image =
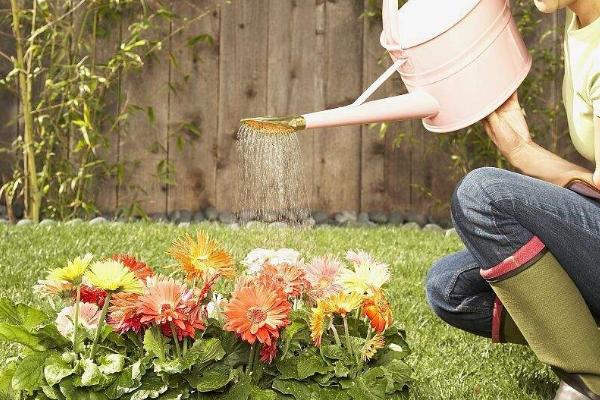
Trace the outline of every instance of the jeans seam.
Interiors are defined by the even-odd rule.
[[[492,222],[494,227],[499,235],[504,238],[507,243],[509,247],[515,247],[518,245],[513,244],[508,235],[501,231],[497,224],[496,218],[492,217]],[[489,204],[490,208],[490,213],[493,216],[493,206],[495,206],[496,201],[492,195],[488,192],[487,188],[483,185],[481,185],[481,188],[486,195],[491,199]],[[513,210],[514,212],[514,207],[513,198],[506,199],[511,202]]]
[[[497,199],[491,203],[496,203],[504,201],[508,201],[514,203],[515,201],[535,209],[548,215],[554,219],[559,220],[571,227],[582,230],[590,235],[600,239],[600,232],[595,232],[579,225],[570,221],[565,221],[561,216],[554,213],[550,211],[536,206],[529,203],[513,199],[507,198]],[[513,217],[519,222],[516,216],[516,212],[514,212],[514,205],[513,208]],[[522,224],[523,229],[527,229]],[[506,236],[501,232],[499,233],[504,236]],[[600,206],[599,209],[600,212]]]
[[[470,264],[468,264],[462,268],[458,270],[453,274],[451,279],[447,287],[445,288],[447,289],[444,293],[444,300],[448,303],[450,303],[450,295],[454,290],[457,281],[459,276],[463,273],[470,270],[474,269],[478,269],[480,268],[478,264],[474,263]]]

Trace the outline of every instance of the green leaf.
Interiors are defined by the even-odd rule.
[[[200,392],[211,392],[223,388],[237,376],[237,370],[232,370],[229,366],[222,364],[217,364],[198,372],[194,371],[190,374],[185,376],[185,378],[191,386]]]
[[[44,376],[47,383],[51,386],[59,383],[63,379],[73,374],[74,370],[69,363],[65,362],[60,355],[53,354],[46,360],[44,368]]]
[[[272,390],[268,389],[262,389],[252,385],[249,398],[251,399],[249,400],[276,400],[278,396],[276,392]]]
[[[334,363],[334,372],[335,376],[339,378],[342,377],[346,377],[350,374],[350,369],[344,365],[344,363],[338,361]]]
[[[14,392],[12,388],[12,381],[16,368],[15,363],[10,363],[4,367],[0,372],[0,400],[12,400],[16,397]]]
[[[353,364],[355,362],[347,351],[347,350],[340,346],[336,345],[325,345],[325,344],[320,347],[320,351],[323,357],[333,360],[338,360],[343,362],[347,364]]]
[[[139,360],[132,365],[122,370],[110,385],[105,390],[105,394],[112,400],[120,399],[124,395],[132,392],[141,386],[141,380],[145,373],[145,363]]]
[[[44,369],[45,361],[48,356],[47,352],[35,352],[24,358],[18,365],[12,379],[12,386],[14,390],[19,391],[21,390],[29,392],[40,388],[44,383]]]
[[[74,380],[75,386],[87,387],[96,385],[100,384],[103,380],[104,376],[97,365],[93,361],[88,359],[83,359],[80,364],[83,369],[82,375]]]
[[[61,381],[59,385],[60,391],[64,397],[68,400],[108,400],[108,398],[103,392],[99,392],[93,391],[89,388],[76,387],[75,382],[75,377],[70,377]]]
[[[111,374],[120,372],[123,370],[125,363],[125,357],[120,354],[108,354],[101,357],[99,361],[100,361],[99,370],[104,374]]]
[[[211,361],[220,361],[225,355],[225,351],[222,346],[220,340],[216,338],[209,339],[200,339],[195,341],[182,360],[182,364],[185,369],[189,369],[193,364],[202,364]]]
[[[192,37],[188,39],[188,44],[189,46],[193,46],[199,43],[207,43],[212,46],[213,44],[214,46],[214,38],[209,34],[200,34]]]
[[[298,359],[294,357],[295,358],[291,358],[283,360],[278,360],[275,365],[279,373],[279,377],[282,379],[298,379],[298,369],[297,367]]]
[[[58,330],[54,323],[49,323],[38,328],[35,332],[42,346],[49,348],[63,348],[70,345],[71,341],[64,337]],[[83,335],[80,335],[80,338],[83,338]]]
[[[283,332],[282,338],[283,344],[283,352],[280,358],[285,358],[288,352],[291,342],[297,334],[301,331],[306,328],[306,323],[301,320],[294,320]]]
[[[323,388],[314,383],[300,382],[293,380],[283,380],[277,377],[273,382],[272,387],[279,392],[284,394],[293,396],[297,400],[344,400],[348,399],[348,395],[343,390],[328,388]]]
[[[161,378],[155,375],[149,375],[144,378],[141,387],[131,394],[130,400],[144,400],[150,398],[157,398],[163,393],[167,391],[168,387]]]
[[[223,363],[233,368],[235,368],[241,365],[245,364],[248,359],[249,355],[249,346],[242,341],[238,340],[235,334],[228,332],[220,331],[220,338],[221,344],[226,353],[224,360],[223,358]]]
[[[315,353],[304,353],[298,357],[297,366],[298,373],[298,377],[301,381],[305,379],[316,374],[316,373],[325,374],[329,371],[329,367],[325,361],[321,357],[321,356]]]
[[[41,343],[37,336],[31,333],[24,327],[20,325],[16,325],[8,323],[0,323],[0,339],[7,341],[21,344],[30,348],[35,351],[45,351],[46,347]]]
[[[160,333],[153,329],[147,329],[144,335],[143,346],[148,355],[154,356],[160,359],[164,358],[163,350],[162,349],[163,337]]]
[[[16,305],[10,300],[5,298],[0,298],[0,320],[5,320],[11,324],[16,325],[23,325],[26,329],[30,331],[47,320],[47,316],[41,311],[20,303]]]

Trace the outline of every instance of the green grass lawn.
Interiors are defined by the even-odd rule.
[[[523,400],[551,398],[557,381],[527,348],[513,345],[491,345],[488,340],[463,333],[444,324],[429,309],[425,299],[423,284],[427,270],[434,260],[461,247],[457,237],[445,238],[442,234],[387,227],[371,229],[339,228],[328,227],[309,230],[262,228],[233,229],[217,225],[203,224],[184,229],[165,224],[136,223],[132,224],[118,224],[39,227],[0,227],[0,288],[2,295],[18,301],[39,305],[41,300],[33,296],[31,288],[38,278],[43,277],[48,267],[62,266],[67,259],[90,252],[100,256],[108,256],[115,253],[129,253],[137,256],[153,266],[161,266],[170,262],[165,252],[172,240],[186,230],[195,231],[200,226],[228,247],[240,261],[248,250],[258,247],[291,247],[300,251],[308,258],[317,254],[332,254],[341,256],[349,249],[364,249],[392,266],[393,274],[389,292],[395,311],[395,317],[407,330],[409,343],[414,351],[408,362],[415,368],[415,381],[410,390],[410,399],[498,399]],[[3,346],[0,350],[0,362],[11,355],[10,347]]]

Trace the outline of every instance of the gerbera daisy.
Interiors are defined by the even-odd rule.
[[[329,311],[334,314],[337,314],[343,317],[355,310],[359,308],[363,300],[362,296],[356,293],[344,293],[342,292],[337,294],[323,300],[319,302],[324,309]]]
[[[80,303],[79,308],[78,325],[90,330],[96,329],[98,325],[100,314],[98,307],[94,304],[88,303]],[[73,334],[75,315],[75,306],[69,306],[60,311],[55,321],[58,331],[65,337],[71,338]]]
[[[282,291],[274,291],[258,283],[249,283],[237,287],[225,309],[224,313],[226,317],[225,330],[237,333],[246,342],[253,344],[257,341],[268,346],[272,344],[273,340],[278,338],[280,329],[289,324],[288,316],[291,309],[291,305]]]
[[[142,293],[142,283],[135,275],[120,262],[113,260],[107,260],[105,261],[98,261],[91,265],[90,269],[85,273],[85,283],[108,292],[122,292]]]
[[[309,284],[309,288],[307,292],[309,298],[314,301],[331,296],[341,291],[343,287],[338,283],[340,273],[344,265],[336,258],[332,257],[316,257],[310,264],[305,267],[305,277]]]
[[[357,264],[354,266],[354,270],[346,269],[346,268],[342,270],[340,279],[345,289],[360,294],[371,294],[390,280],[390,274],[388,265],[380,263],[367,262],[365,263]]]
[[[362,359],[366,362],[371,359],[377,352],[377,351],[385,346],[385,340],[382,334],[377,334],[365,343],[361,350]]]
[[[120,262],[136,275],[137,278],[145,282],[146,278],[154,276],[154,272],[151,267],[144,263],[138,260],[134,257],[129,255],[113,255],[112,259]]]
[[[301,263],[300,257],[300,253],[295,250],[287,248],[277,249],[279,250],[258,248],[249,252],[242,263],[247,269],[250,274],[255,274],[261,271],[266,264],[274,265],[287,264],[296,265]]]
[[[376,332],[381,333],[392,324],[392,313],[391,308],[382,291],[376,291],[373,295],[363,301],[362,307],[363,313],[370,321],[371,326]]]
[[[355,264],[373,263],[377,263],[376,262],[372,256],[368,253],[364,251],[360,250],[356,250],[356,251],[351,250],[346,253],[346,260],[347,260]]]
[[[195,239],[188,234],[175,241],[168,253],[172,257],[177,260],[187,275],[188,279],[205,279],[208,275],[212,275],[216,274],[226,278],[231,278],[235,276],[234,260],[230,254],[219,246],[219,244],[200,230]]]
[[[48,275],[47,280],[58,281],[65,281],[75,285],[79,285],[85,272],[88,268],[93,257],[91,254],[87,254],[82,257],[77,257],[73,260],[68,262],[66,267],[52,269]]]
[[[124,333],[129,331],[140,332],[141,328],[142,328],[141,317],[137,312],[140,294],[122,292],[121,293],[117,293],[112,297],[109,309],[108,323],[117,331],[120,333]]]
[[[33,287],[33,291],[43,296],[58,296],[66,294],[68,297],[74,290],[74,285],[68,281],[58,280],[38,280],[37,284]]]
[[[138,299],[138,308],[137,312],[140,316],[140,322],[145,325],[150,324],[155,324],[160,326],[163,332],[170,335],[172,333],[171,324],[176,328],[178,337],[189,336],[194,337],[196,329],[204,329],[201,311],[193,295],[192,290],[170,278],[157,277],[150,282],[146,292]]]
[[[331,310],[328,309],[326,304],[320,301],[316,308],[312,308],[312,313],[310,319],[311,338],[315,346],[320,347],[325,327],[327,320],[330,316]]]
[[[277,353],[277,339],[276,339],[271,342],[271,345],[263,345],[260,352],[260,361],[267,364],[271,364],[276,357]]]
[[[95,303],[99,308],[103,307],[107,294],[107,292],[103,290],[83,284],[82,283],[80,290],[80,301],[86,303]],[[76,294],[74,291],[73,295],[75,298]]]
[[[292,298],[296,298],[300,297],[306,285],[305,274],[302,268],[289,264],[281,264],[277,266],[266,264],[258,277],[258,281],[266,286],[273,285],[280,287],[287,296]]]

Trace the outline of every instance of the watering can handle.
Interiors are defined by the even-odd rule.
[[[403,58],[398,58],[385,72],[364,91],[361,96],[357,98],[355,102],[350,105],[350,107],[358,106],[363,104],[380,86],[392,76],[407,59]]]
[[[382,15],[384,31],[384,35],[386,40],[386,45],[384,46],[390,50],[388,47],[398,47],[398,51],[399,49],[401,41],[399,35],[397,14],[398,10],[398,0],[383,0]]]

